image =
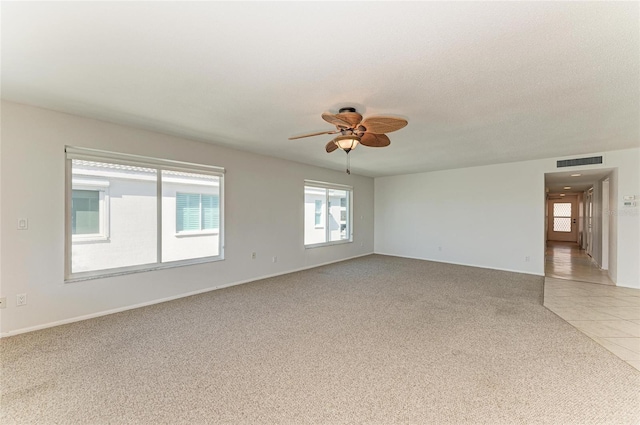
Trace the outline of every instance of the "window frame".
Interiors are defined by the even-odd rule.
[[[320,247],[350,243],[352,243],[354,234],[353,229],[353,203],[354,193],[352,186],[331,183],[311,180],[304,180],[303,191],[303,245],[305,249],[310,249]],[[309,244],[305,244],[306,222],[305,224],[306,216],[305,211],[306,196],[305,192],[307,187],[325,190],[324,208],[321,214],[325,221],[319,226],[315,226],[315,220],[313,228],[318,229],[325,228],[325,242]],[[329,198],[329,190],[339,190],[347,192],[347,208],[346,232],[349,237],[345,239],[330,241],[330,234],[331,230],[329,224],[329,220],[331,216],[330,211],[331,206]],[[314,203],[314,221],[315,219],[315,201]]]
[[[162,269],[219,261],[224,260],[224,179],[225,169],[221,167],[157,158],[71,146],[65,146],[65,265],[64,282],[68,283]],[[156,262],[137,265],[72,273],[72,243],[84,242],[73,238],[71,220],[71,205],[73,185],[73,170],[72,163],[74,159],[156,169],[156,210],[157,214],[156,243]],[[162,185],[162,171],[173,171],[211,175],[219,178],[219,202],[218,255],[173,261],[162,261],[162,217],[162,202],[163,198]],[[107,198],[105,202],[106,213],[104,218],[109,219]],[[100,239],[108,242],[108,235],[106,239]],[[108,193],[105,189],[105,199]],[[86,242],[97,242],[93,240]]]

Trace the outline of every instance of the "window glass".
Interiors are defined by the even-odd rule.
[[[72,234],[97,234],[100,232],[99,221],[99,202],[100,198],[99,191],[95,190],[72,190]]]
[[[67,147],[67,153],[71,174],[68,190],[67,244],[68,248],[66,279],[73,280],[156,268],[164,264],[185,264],[222,259],[222,189],[223,169],[205,165],[178,163],[171,161],[112,153]]]
[[[347,234],[347,202],[348,192],[345,190],[328,189],[329,205],[329,213],[330,217],[329,222],[329,241],[337,241],[349,239],[350,235]]]
[[[329,185],[325,186],[315,182],[313,184],[307,183],[304,189],[304,227],[304,246],[314,246],[352,240],[350,220],[351,214],[351,201],[352,188],[339,189]]]
[[[571,220],[572,212],[572,203],[553,203],[553,212],[554,216],[553,225],[553,232],[572,232],[572,224]]]
[[[220,217],[220,176],[170,171],[162,171],[163,197],[162,203],[163,209],[162,262],[218,256],[220,252],[220,237],[219,233]]]
[[[156,170],[147,168],[91,161],[73,160],[72,165],[73,184],[72,188],[71,223],[71,232],[75,235],[100,233],[101,213],[106,220],[106,204],[102,210],[99,205],[100,192],[96,190],[81,190],[74,187],[91,185],[98,181],[107,181],[109,185],[109,208],[108,215],[110,232],[107,239],[90,239],[72,238],[71,272],[75,273],[111,269],[148,264],[156,262],[157,228],[157,208],[156,204],[157,188]]]

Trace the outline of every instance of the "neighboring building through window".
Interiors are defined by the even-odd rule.
[[[99,234],[100,230],[99,221],[100,213],[99,202],[100,196],[98,190],[72,190],[72,234],[76,235]]]
[[[315,227],[324,227],[322,219],[322,212],[324,208],[324,200],[315,200]]]
[[[70,169],[67,228],[68,253],[66,279],[72,280],[222,259],[222,187],[223,169],[216,167],[67,147],[67,157]]]
[[[304,246],[309,247],[327,245],[352,241],[351,221],[352,187],[311,181],[305,181],[304,192]]]
[[[198,232],[218,229],[219,223],[219,199],[218,195],[197,194],[176,193],[176,232]]]
[[[109,218],[108,214],[109,194],[109,182],[101,178],[94,176],[81,176],[77,175],[73,178],[71,202],[71,230],[73,241],[92,241],[107,240],[109,236]]]

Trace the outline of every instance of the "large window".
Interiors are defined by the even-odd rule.
[[[304,194],[304,243],[306,247],[312,247],[352,241],[351,219],[352,191],[351,187],[318,182],[305,181]]]
[[[222,198],[223,168],[77,148],[67,147],[68,174],[67,191],[67,241],[66,280],[76,280],[222,259]]]

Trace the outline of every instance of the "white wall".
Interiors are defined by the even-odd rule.
[[[1,333],[5,335],[165,299],[366,254],[373,252],[373,179],[249,153],[4,101],[1,109],[2,129],[2,152],[0,174],[2,202],[0,296],[7,297],[9,306],[1,311]],[[225,261],[64,284],[64,242],[65,144],[225,167]],[[349,185],[354,187],[354,243],[309,249],[303,248],[303,188],[305,179]],[[28,304],[17,308],[14,299],[18,293],[28,293]],[[21,217],[29,218],[29,230],[17,231],[16,220]],[[257,259],[251,260],[251,252],[257,252]],[[272,263],[272,256],[278,256],[278,262]]]
[[[617,179],[618,171],[616,168],[609,175],[609,211],[604,212],[609,214],[609,265],[608,272],[609,276],[613,282],[617,282],[617,267],[618,227],[617,225],[618,219],[615,208],[617,199],[619,199],[618,192],[618,177]],[[638,236],[640,240],[640,233]]]
[[[534,164],[508,164],[380,178],[375,179],[375,230],[376,234],[375,251],[380,253],[537,274],[543,274],[545,200],[544,175],[539,173]]]
[[[544,228],[545,206],[544,173],[560,171],[556,168],[556,158],[399,176],[375,178],[375,251],[379,253],[515,271],[540,275],[544,275]],[[610,267],[618,268],[611,275],[619,286],[640,288],[640,269],[638,262],[640,255],[640,216],[637,208],[624,208],[621,201],[624,195],[640,195],[640,149],[605,152],[605,164],[597,166],[571,167],[572,172],[585,169],[616,168],[612,182],[616,181],[617,191],[611,194],[610,247]]]

